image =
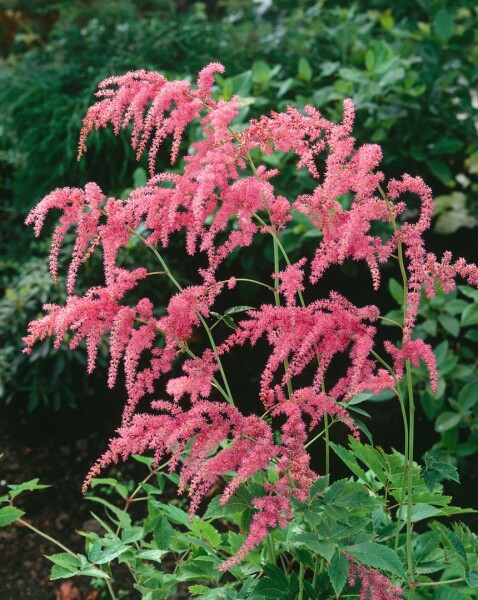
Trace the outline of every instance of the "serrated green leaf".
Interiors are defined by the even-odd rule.
[[[320,477],[315,481],[310,490],[309,496],[311,500],[316,496],[323,493],[329,485],[329,475]]]
[[[109,502],[102,498],[94,496],[87,496],[87,500],[91,501],[96,502],[104,506],[116,516],[118,520],[116,521],[111,517],[110,517],[113,522],[118,526],[123,528],[127,528],[131,527],[131,518],[129,514],[123,509],[118,508]]]
[[[109,563],[113,560],[131,548],[125,544],[120,542],[121,543],[116,543],[104,549],[100,554],[98,558],[96,558],[95,563],[100,565]]]
[[[378,569],[387,571],[406,579],[406,574],[402,564],[396,553],[389,547],[373,542],[366,542],[344,547],[343,550],[351,555],[357,560],[365,565]]]
[[[349,562],[343,553],[337,550],[333,556],[327,569],[327,572],[331,583],[337,597],[339,597],[347,581],[348,574]]]
[[[80,557],[78,555],[74,555],[64,552],[60,553],[56,553],[51,555],[46,555],[46,558],[55,564],[64,568],[72,570],[79,569],[81,565]]]
[[[471,588],[477,588],[478,586],[478,570],[473,570],[475,571],[470,571],[465,574],[465,577],[466,581]]]
[[[126,486],[120,483],[114,478],[93,478],[91,481],[91,487],[92,489],[99,485],[109,486],[114,488],[117,493],[124,499],[126,500],[129,494]]]
[[[110,579],[110,578],[107,573],[98,568],[93,565],[88,565],[81,569],[78,574],[80,575],[98,578],[105,579]]]
[[[139,526],[135,526],[128,529],[124,529],[121,533],[121,541],[126,544],[131,544],[140,540],[144,537],[144,531],[143,527]]]
[[[279,599],[289,600],[289,582],[283,571],[274,565],[266,565],[264,568],[265,576],[260,579],[254,590],[254,595],[272,600]]]
[[[330,441],[330,446],[334,451],[356,476],[364,481],[367,481],[366,475],[364,470],[360,467],[352,453],[347,450],[341,446]]]
[[[142,550],[135,553],[135,557],[139,558],[143,560],[148,560],[152,561],[161,562],[164,555],[169,552],[165,550],[161,550],[151,549],[149,550]]]
[[[249,508],[249,505],[236,496],[232,496],[225,505],[220,505],[220,498],[218,497],[213,498],[206,511],[203,518],[212,520],[239,514]]]
[[[163,550],[168,550],[170,546],[171,539],[174,531],[172,526],[164,516],[161,516],[158,521],[154,530],[154,539],[158,549]]]
[[[16,485],[7,485],[10,490],[9,494],[11,498],[15,498],[17,496],[21,493],[27,491],[31,491],[43,489],[51,487],[50,485],[39,484],[39,477],[26,482]]]
[[[23,516],[25,512],[13,506],[5,506],[0,509],[0,527],[9,525],[17,520]]]
[[[456,467],[447,463],[437,461],[434,457],[427,453],[424,455],[425,466],[422,470],[422,475],[426,485],[431,492],[434,488],[437,482],[444,478],[453,480],[459,482],[459,476]]]
[[[77,569],[72,570],[58,565],[53,565],[51,570],[50,581],[52,581],[64,578],[69,578],[79,573],[79,570]]]

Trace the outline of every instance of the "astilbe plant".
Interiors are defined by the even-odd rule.
[[[291,518],[294,499],[304,501],[318,476],[311,467],[308,448],[322,422],[328,435],[330,418],[345,423],[356,437],[360,433],[347,409],[347,402],[361,392],[379,393],[390,387],[399,394],[399,379],[422,359],[428,367],[432,389],[437,389],[436,359],[429,345],[413,337],[421,291],[432,297],[438,284],[445,292],[454,289],[457,275],[477,287],[478,268],[446,253],[441,261],[425,249],[423,234],[430,225],[433,203],[431,191],[420,178],[406,175],[383,186],[384,174],[377,169],[382,157],[379,145],[357,145],[353,136],[354,104],[345,99],[341,124],[332,123],[311,106],[274,113],[237,128],[234,123],[241,105],[239,98],[213,99],[214,74],[225,69],[215,62],[202,69],[195,87],[185,81],[169,81],[156,72],[138,71],[104,80],[83,122],[79,152],[84,153],[89,132],[112,125],[117,135],[123,128],[131,130],[131,144],[138,157],[148,150],[150,178],[145,186],[135,189],[126,200],[105,196],[96,184],[88,183],[84,189],[57,188],[32,209],[26,221],[39,234],[49,210],[58,209],[62,214],[53,235],[50,260],[51,275],[57,279],[59,250],[66,232],[75,226],[77,234],[67,278],[66,305],[45,305],[46,316],[30,323],[25,352],[50,335],[58,348],[69,332],[71,349],[86,341],[89,373],[94,369],[98,345],[108,334],[111,359],[107,384],[113,388],[121,362],[124,366],[128,398],[117,435],[86,478],[84,487],[107,466],[135,454],[152,453],[156,465],[167,455],[171,470],[179,469],[180,490],[189,493],[191,516],[214,485],[225,476],[220,504],[226,503],[241,484],[273,465],[278,476],[264,485],[265,494],[251,501],[255,509],[245,542],[238,552],[222,564],[223,571],[238,563],[275,528],[284,526]],[[314,286],[329,268],[350,259],[367,262],[374,290],[380,288],[380,266],[398,259],[406,294],[401,340],[384,342],[393,367],[378,354],[376,335],[381,316],[376,306],[356,307],[339,293],[306,303],[303,293],[307,283]],[[247,279],[223,273],[228,259],[237,248],[250,246],[258,235],[270,236],[275,261],[269,282],[257,282],[270,290],[271,302],[249,310],[231,334],[216,343],[209,323],[217,299]],[[271,349],[261,377],[259,394],[265,413],[244,415],[235,405],[222,360],[239,346],[255,346],[262,337]],[[143,267],[130,271],[118,267],[118,254],[133,235],[142,240],[162,265],[158,275],[169,279],[176,288],[164,316],[156,316],[153,298],[143,298],[133,307],[124,298],[150,274]],[[251,154],[280,152],[296,155],[298,170],[305,168],[317,184],[311,192],[292,199],[277,194],[273,183],[278,171],[254,164]],[[292,218],[292,210],[307,216],[322,234],[312,259],[291,263],[279,236]],[[186,254],[205,257],[197,285],[182,287],[162,256],[172,237],[184,232]],[[363,582],[360,598],[397,599],[402,592],[375,569],[351,562],[350,583]],[[89,289],[82,297],[74,293],[79,265],[98,249],[102,250],[106,284]],[[156,156],[165,139],[171,136],[171,163],[180,158],[182,137],[189,124],[199,122],[202,136],[183,156],[175,172],[156,172]],[[188,339],[203,326],[210,346],[197,355],[188,347]],[[419,218],[413,223],[405,219],[405,194],[412,193],[419,201]],[[151,401],[151,412],[139,412],[138,403],[146,396],[154,396],[162,379],[168,397]],[[407,456],[410,471],[413,464],[413,400],[411,396]],[[330,372],[331,362],[339,355],[348,361],[341,378]],[[389,237],[372,233],[377,222],[389,228]],[[172,372],[181,359],[183,375]],[[274,423],[280,423],[280,440],[274,434]],[[352,199],[347,209],[341,199],[346,195]],[[312,377],[304,387],[304,372]],[[325,168],[319,173],[319,157]]]

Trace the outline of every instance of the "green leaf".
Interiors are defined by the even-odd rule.
[[[243,500],[236,496],[232,496],[225,505],[220,505],[219,502],[220,498],[218,497],[213,498],[209,505],[203,518],[212,520],[239,514],[245,511],[249,506]]]
[[[444,138],[440,140],[430,148],[430,154],[453,154],[457,152],[463,148],[464,144],[462,141],[454,138]]]
[[[344,547],[343,550],[352,555],[355,559],[364,564],[371,567],[387,571],[406,579],[406,573],[400,560],[396,553],[389,547],[373,542],[366,542]]]
[[[135,557],[139,558],[143,560],[148,560],[152,561],[161,562],[164,555],[169,552],[165,550],[161,550],[151,549],[149,550],[142,550],[135,553]]]
[[[121,542],[112,545],[106,548],[101,552],[99,556],[95,561],[95,563],[100,565],[109,563],[116,558],[125,552],[130,549],[130,547]]]
[[[460,322],[455,318],[449,315],[443,314],[438,317],[438,320],[444,329],[453,336],[456,337],[459,335],[460,329]]]
[[[426,485],[430,491],[433,491],[436,484],[444,478],[453,480],[459,483],[459,476],[456,467],[447,463],[438,461],[427,452],[424,457],[425,465],[426,465],[422,470],[422,476]]]
[[[478,587],[478,571],[474,569],[474,571],[467,572],[465,576],[466,581],[470,587],[474,588]]]
[[[114,478],[93,478],[91,481],[91,487],[92,489],[99,485],[112,486],[116,491],[125,501],[128,497],[128,490],[126,486],[120,483]]]
[[[46,555],[46,558],[55,564],[66,569],[74,570],[81,568],[81,558],[77,555],[73,555],[66,552],[49,555]]]
[[[341,446],[336,444],[332,442],[329,442],[331,447],[334,451],[356,476],[363,481],[367,481],[366,472],[360,467],[352,453],[347,450]]]
[[[72,570],[58,565],[53,565],[51,570],[50,581],[52,581],[64,578],[69,578],[79,573],[79,569]]]
[[[300,57],[298,63],[298,74],[299,78],[305,81],[309,82],[312,78],[312,69],[308,60],[304,57]]]
[[[414,523],[437,516],[442,514],[442,508],[423,503],[417,503],[412,505],[411,514],[411,522]],[[407,519],[407,506],[405,506],[402,514],[402,518],[405,522]]]
[[[467,285],[461,285],[457,287],[461,293],[467,297],[473,299],[474,301],[478,301],[478,289],[475,288]]]
[[[249,310],[254,310],[254,307],[246,305],[239,305],[241,306],[237,306],[231,307],[224,312],[224,315],[228,315],[235,314],[248,311]]]
[[[457,413],[449,411],[445,411],[438,416],[435,423],[435,429],[438,433],[442,433],[453,428],[460,423],[461,419],[461,415]]]
[[[289,599],[288,590],[289,592],[289,582],[283,571],[274,565],[269,564],[264,566],[264,571],[266,575],[260,579],[254,590],[254,595],[260,595],[264,598],[275,600],[276,599]]]
[[[317,479],[311,487],[309,496],[311,500],[316,496],[323,493],[329,485],[329,479],[330,479],[328,475],[324,475],[317,478]]]
[[[142,187],[147,183],[148,177],[148,175],[145,169],[141,167],[138,167],[133,173],[133,188]]]
[[[388,283],[388,288],[391,295],[396,302],[401,306],[403,305],[404,295],[403,286],[395,279],[391,278]]]
[[[360,393],[356,395],[349,400],[343,405],[346,406],[350,406],[354,405],[359,404],[372,398],[373,398],[373,394],[369,392],[364,392],[366,393]]]
[[[0,509],[0,527],[9,525],[17,520],[23,516],[25,512],[13,506],[5,506]]]
[[[10,497],[14,498],[24,491],[31,491],[43,489],[47,488],[52,486],[40,484],[38,484],[39,478],[36,478],[22,484],[14,485],[8,485],[8,487],[11,491],[9,493]]]
[[[463,312],[461,316],[461,325],[465,327],[478,324],[478,302],[473,302],[475,303],[469,305]]]
[[[454,315],[461,314],[467,307],[470,304],[464,300],[460,299],[455,299],[447,302],[444,308],[447,313]]]
[[[474,407],[478,400],[478,380],[475,380],[466,384],[460,391],[458,395],[458,401],[462,409],[468,409]]]
[[[109,510],[116,516],[118,520],[116,521],[110,517],[113,522],[123,528],[127,528],[131,527],[131,518],[127,512],[123,509],[118,508],[109,502],[102,498],[94,496],[87,496],[87,500],[91,501],[96,502],[104,506]]]
[[[328,567],[327,572],[331,583],[337,597],[339,597],[347,581],[348,574],[349,562],[343,553],[337,550],[333,556]]]
[[[268,64],[263,61],[255,61],[252,67],[252,78],[255,83],[265,84],[270,80],[271,76],[271,70]]]
[[[81,575],[92,577],[105,579],[109,579],[110,578],[107,573],[98,568],[93,565],[87,565],[80,570],[78,574]]]
[[[455,29],[455,25],[453,17],[450,13],[445,10],[439,10],[435,16],[433,24],[434,31],[437,37],[447,40],[453,36]]]
[[[169,550],[171,539],[174,531],[172,526],[164,516],[161,516],[158,521],[158,522],[154,531],[154,539],[158,549],[163,550]]]

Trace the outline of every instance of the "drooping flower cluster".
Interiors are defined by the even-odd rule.
[[[66,306],[46,305],[47,315],[31,323],[25,340],[28,353],[35,342],[54,335],[56,348],[68,337],[71,349],[86,341],[89,372],[94,368],[98,344],[109,334],[110,360],[108,384],[114,386],[121,363],[124,367],[128,399],[119,433],[90,473],[86,482],[110,463],[126,459],[133,453],[153,452],[155,463],[171,455],[170,468],[180,470],[180,488],[189,494],[193,513],[211,488],[220,478],[228,479],[220,500],[225,504],[241,484],[274,463],[278,481],[264,485],[264,495],[253,499],[255,511],[244,546],[222,568],[237,563],[275,527],[282,526],[291,518],[291,498],[304,500],[315,477],[305,444],[326,414],[335,416],[357,434],[356,427],[345,406],[354,395],[366,391],[377,393],[395,385],[394,379],[373,357],[379,311],[375,306],[357,307],[336,292],[307,304],[304,299],[307,279],[314,285],[330,267],[349,259],[366,261],[376,290],[380,284],[379,266],[403,251],[408,267],[405,320],[400,345],[386,344],[400,378],[405,360],[415,364],[422,358],[428,366],[433,389],[437,381],[434,355],[426,343],[412,338],[422,288],[431,298],[437,281],[446,292],[454,288],[457,275],[478,286],[478,268],[446,253],[441,261],[424,249],[423,233],[429,225],[433,204],[430,191],[421,179],[408,176],[389,182],[387,196],[380,186],[385,176],[377,169],[382,156],[378,145],[357,146],[352,134],[355,106],[346,99],[342,124],[334,124],[308,105],[303,112],[293,108],[252,121],[239,134],[233,127],[241,104],[238,98],[215,100],[212,95],[215,72],[223,72],[223,66],[213,62],[200,72],[196,87],[185,81],[170,82],[157,72],[137,71],[107,79],[99,86],[98,99],[85,116],[79,150],[85,152],[89,132],[112,125],[115,132],[131,127],[131,143],[138,156],[148,150],[150,179],[125,200],[106,198],[96,184],[88,183],[84,190],[65,188],[50,193],[31,211],[26,221],[39,234],[51,209],[63,212],[52,239],[50,270],[56,280],[60,247],[67,231],[76,226],[77,236],[67,278]],[[247,312],[232,334],[215,344],[209,321],[217,297],[238,285],[239,277],[218,278],[218,271],[236,248],[249,246],[258,234],[272,236],[281,252],[271,273],[274,286],[270,302]],[[271,348],[260,381],[259,397],[271,422],[254,415],[245,416],[234,404],[221,361],[246,343],[255,346],[262,337]],[[156,317],[154,299],[143,297],[132,307],[124,298],[147,274],[145,269],[125,270],[117,266],[118,256],[134,234],[155,252],[163,272],[179,290],[170,299],[165,316]],[[273,181],[278,172],[253,163],[250,152],[258,149],[267,155],[280,150],[297,156],[297,169],[306,169],[318,183],[313,191],[293,199],[277,194]],[[308,216],[322,234],[312,258],[291,264],[278,237],[292,218],[292,209]],[[186,253],[202,253],[208,265],[199,271],[199,284],[182,288],[160,253],[177,233],[184,232]],[[184,130],[194,121],[199,122],[203,135],[183,157],[176,172],[156,172],[156,156],[165,138],[172,137],[171,162],[178,161]],[[90,289],[83,297],[73,294],[80,264],[98,248],[102,249],[106,285]],[[398,594],[377,571],[352,565],[351,579],[362,579],[363,598],[382,598],[377,590],[387,589],[391,599]],[[137,412],[138,403],[146,394],[156,395],[158,381],[166,376],[165,389],[170,398],[151,401],[152,414]],[[404,223],[405,193],[416,194],[421,205],[417,223]],[[203,326],[212,345],[195,354],[187,346],[190,337]],[[388,240],[372,232],[377,221],[392,230]],[[336,358],[346,366],[340,375],[330,367]],[[280,429],[280,443],[274,438],[274,427]],[[182,360],[181,376],[173,368]],[[312,380],[304,385],[303,377],[312,374]]]
[[[349,567],[349,584],[354,587],[360,579],[360,589],[359,600],[401,600],[403,597],[403,592],[401,588],[395,585],[385,576],[375,569],[363,565],[351,560]]]

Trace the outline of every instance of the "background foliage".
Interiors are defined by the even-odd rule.
[[[117,2],[105,0],[67,2],[10,0],[0,15],[0,105],[5,108],[0,115],[0,182],[3,210],[0,241],[0,336],[0,395],[2,400],[31,411],[43,403],[54,408],[75,404],[83,393],[93,394],[104,374],[88,380],[76,365],[84,361],[82,351],[53,353],[47,342],[28,358],[20,353],[27,320],[35,317],[45,299],[61,301],[45,270],[46,237],[39,242],[22,226],[25,213],[46,193],[55,187],[97,181],[107,193],[118,194],[145,181],[144,164],[132,161],[125,136],[116,140],[110,130],[91,137],[87,156],[76,162],[76,145],[81,121],[99,80],[137,67],[162,71],[169,77],[191,77],[210,60],[220,60],[228,71],[219,81],[218,95],[228,98],[238,92],[245,100],[241,119],[288,105],[315,104],[331,119],[340,119],[342,98],[352,96],[358,108],[356,135],[359,142],[374,141],[383,145],[385,169],[390,176],[404,172],[421,175],[437,194],[436,234],[455,235],[457,253],[470,255],[470,249],[458,243],[468,239],[464,232],[478,223],[478,70],[478,10],[471,0],[454,4],[441,0],[405,1],[392,5],[381,0],[342,2],[224,0],[205,2],[150,0]],[[435,401],[424,384],[417,383],[423,408],[441,438],[435,450],[450,461],[475,453],[478,446],[475,418],[476,390],[477,297],[463,289],[452,299],[439,298],[424,306],[422,336],[432,338],[445,368],[439,398]],[[283,240],[289,252],[306,252],[315,234],[306,220],[287,232]],[[293,166],[285,154],[280,161],[282,191],[290,198],[308,188],[308,177],[292,180]],[[241,266],[249,273],[257,267],[248,256]],[[350,276],[360,276],[355,265],[343,266]],[[87,278],[93,279],[94,264],[87,267]],[[252,256],[267,249],[258,246]]]

